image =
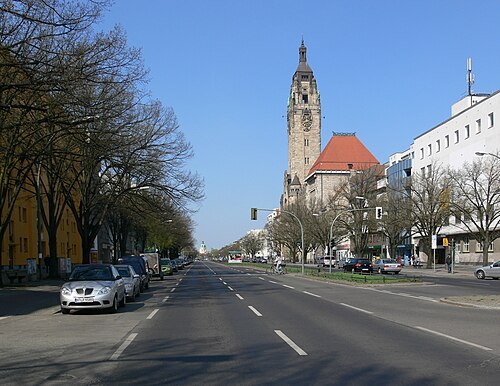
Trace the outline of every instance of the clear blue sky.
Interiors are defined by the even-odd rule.
[[[146,0],[118,0],[104,17],[102,29],[119,23],[126,31],[130,46],[141,47],[145,64],[150,70],[150,89],[153,96],[175,110],[181,128],[196,154],[187,167],[204,178],[206,198],[194,216],[197,247],[204,240],[208,249],[219,248],[242,237],[248,230],[263,227],[266,214],[260,212],[258,222],[250,220],[250,207],[277,208],[283,188],[283,174],[287,167],[286,107],[292,76],[298,65],[298,50],[303,35],[307,49],[308,61],[315,75],[322,99],[322,147],[326,145],[333,131],[354,132],[382,164],[391,154],[407,149],[415,137],[449,118],[452,104],[466,94],[466,57],[472,57],[476,81],[473,88],[474,92],[490,92],[500,89],[500,52],[498,48],[500,4],[499,0],[471,1],[457,0],[385,1],[327,0],[323,1],[269,0]]]

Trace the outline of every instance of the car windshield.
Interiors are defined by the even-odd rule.
[[[387,259],[382,261],[384,262],[382,263],[389,264],[397,264],[397,262],[393,259]]]
[[[370,262],[370,260],[366,259],[361,259],[357,260],[358,263],[363,264],[369,264]]]
[[[116,267],[120,275],[120,276],[125,277],[130,277],[131,275],[130,271],[128,267]]]
[[[164,265],[169,265],[170,263],[169,264],[170,260],[168,259],[161,259],[161,264]]]
[[[85,267],[81,266],[77,266],[74,270],[70,276],[69,280],[72,281],[95,280],[112,280],[113,278],[111,271],[108,267],[103,267],[91,266]]]

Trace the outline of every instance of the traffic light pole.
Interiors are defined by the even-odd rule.
[[[285,210],[280,209],[279,212],[287,213],[288,214],[295,218],[299,224],[301,231],[301,273],[304,274],[305,272],[305,255],[304,236],[304,232],[302,223],[298,217],[293,213]],[[277,210],[265,209],[255,208],[251,208],[251,219],[256,221],[257,217],[257,211],[259,211],[273,212]]]

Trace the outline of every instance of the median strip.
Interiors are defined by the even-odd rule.
[[[295,350],[299,355],[304,356],[309,355],[303,350],[295,343],[289,338],[280,330],[274,330],[275,333],[288,344],[291,348]]]

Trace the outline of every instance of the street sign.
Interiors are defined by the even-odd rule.
[[[438,235],[434,234],[432,236],[432,249],[437,249],[437,236]]]
[[[445,237],[443,239],[443,246],[447,247],[449,244],[448,239],[449,238]]]

